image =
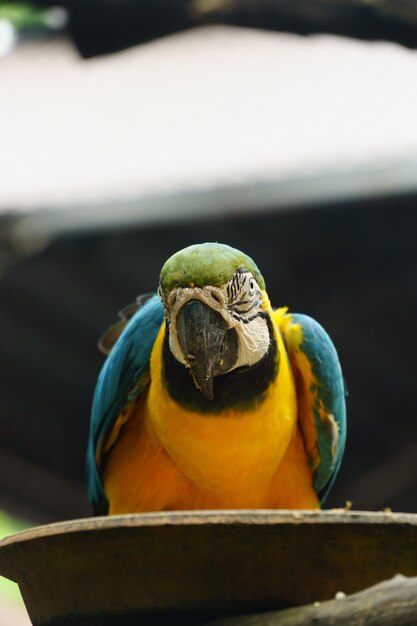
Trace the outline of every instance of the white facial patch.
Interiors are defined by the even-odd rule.
[[[266,319],[263,317],[257,317],[249,323],[245,324],[233,319],[235,329],[238,335],[239,341],[239,352],[237,361],[233,369],[242,366],[249,366],[253,365],[263,358],[269,349],[270,341],[269,331]]]
[[[231,281],[223,288],[208,286],[201,288],[177,288],[171,291],[165,304],[168,318],[170,323],[169,344],[172,353],[177,360],[184,365],[188,365],[187,355],[184,355],[179,343],[176,325],[177,314],[188,301],[196,299],[201,301],[222,315],[228,325],[228,329],[235,329],[239,343],[237,361],[229,371],[240,367],[253,365],[263,358],[269,349],[270,341],[269,331],[266,319],[262,312],[262,292],[250,272],[240,272],[235,274]]]

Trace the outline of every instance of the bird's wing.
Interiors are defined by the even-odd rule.
[[[148,300],[154,296],[153,292],[138,296],[132,304],[126,306],[118,312],[118,316],[120,319],[109,327],[100,338],[98,344],[98,348],[103,354],[108,355],[129,321],[133,316]]]
[[[320,325],[309,316],[298,314],[280,314],[281,320],[280,328],[283,334],[296,384],[298,404],[298,421],[312,470],[315,490],[323,503],[331,488],[340,466],[345,448],[346,432],[345,386],[337,353],[331,339]]]
[[[112,347],[98,378],[93,400],[87,456],[88,492],[91,503],[96,506],[106,502],[106,497],[99,472],[100,458],[113,444],[123,424],[129,417],[129,408],[149,383],[149,362],[153,345],[164,318],[164,310],[159,296],[155,295],[144,302],[125,324],[119,337]]]

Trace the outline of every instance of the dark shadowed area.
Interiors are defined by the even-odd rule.
[[[142,293],[157,288],[159,271],[167,257],[184,246],[201,241],[219,241],[236,246],[253,257],[263,273],[272,304],[308,314],[319,320],[333,338],[339,353],[348,389],[348,444],[342,468],[327,505],[340,507],[352,499],[355,508],[377,510],[388,506],[396,510],[416,511],[417,471],[417,424],[415,418],[415,385],[417,366],[413,346],[417,345],[417,265],[415,196],[365,202],[220,219],[185,222],[157,227],[107,231],[59,239],[42,252],[13,266],[0,283],[0,356],[2,373],[0,383],[0,497],[3,507],[40,522],[89,515],[84,489],[85,454],[91,397],[103,358],[95,347],[102,330],[115,320],[116,311]]]

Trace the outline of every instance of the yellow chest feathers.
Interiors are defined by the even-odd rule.
[[[297,416],[296,396],[294,382],[280,333],[276,332],[280,360],[278,374],[261,399],[246,410],[226,409],[215,415],[198,413],[184,408],[172,399],[165,387],[162,372],[162,350],[165,330],[162,326],[156,341],[151,358],[151,382],[144,415],[146,425],[159,441],[179,470],[195,484],[209,490],[220,490],[231,494],[242,489],[242,483],[254,488],[268,483],[283,458],[295,431]]]

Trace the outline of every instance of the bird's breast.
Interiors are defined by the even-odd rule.
[[[151,359],[151,383],[149,391],[145,418],[148,425],[176,465],[194,484],[211,491],[230,494],[241,493],[243,488],[261,490],[262,485],[268,485],[287,449],[295,430],[297,412],[294,382],[281,337],[277,332],[278,350],[283,352],[277,375],[266,391],[248,409],[228,408],[216,413],[205,414],[186,409],[174,400],[166,389],[162,374],[162,359],[164,328],[162,328],[156,340]]]

